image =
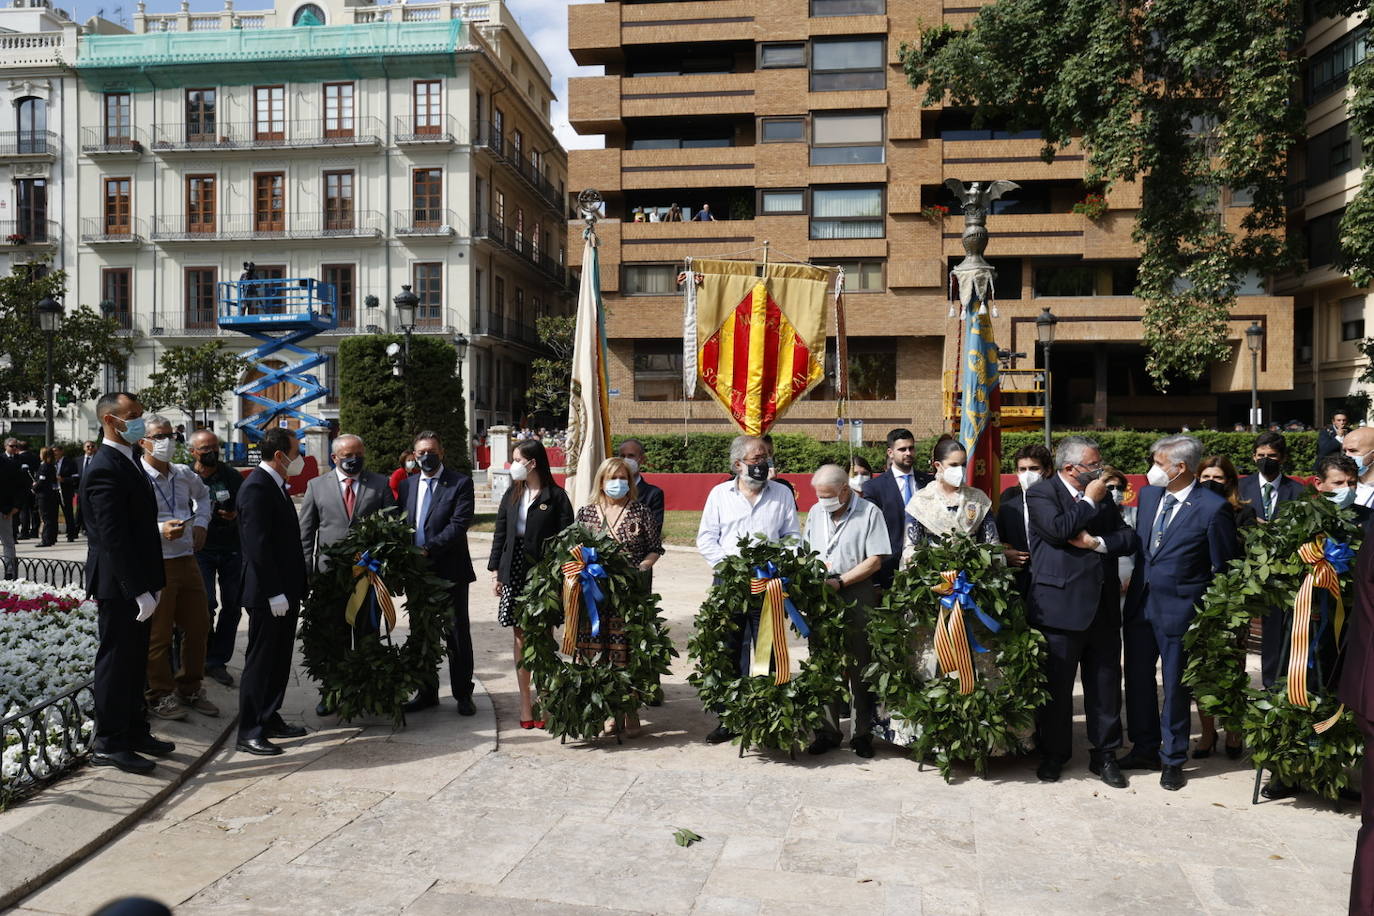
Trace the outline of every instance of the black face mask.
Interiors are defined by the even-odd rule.
[[[755,464],[746,464],[746,475],[752,480],[761,482],[767,480],[770,467],[769,463],[765,461]]]
[[[362,472],[364,465],[364,458],[361,456],[349,456],[339,460],[339,466],[347,475],[354,476]]]
[[[1269,479],[1275,479],[1280,473],[1281,469],[1281,465],[1279,461],[1271,457],[1264,457],[1256,460],[1256,467],[1260,474]]]
[[[1098,479],[1102,473],[1102,469],[1078,473],[1076,477],[1077,482],[1082,486],[1086,487],[1090,483]]]
[[[1210,490],[1220,496],[1226,497],[1226,486],[1224,482],[1213,480],[1200,481],[1200,485]],[[1273,459],[1264,459],[1268,461]]]
[[[212,468],[216,466],[219,462],[219,452],[215,450],[209,450],[202,453],[199,457],[199,462],[203,467]]]
[[[431,453],[425,453],[417,456],[418,463],[421,469],[426,473],[433,473],[438,470],[442,462],[441,458],[437,454]]]

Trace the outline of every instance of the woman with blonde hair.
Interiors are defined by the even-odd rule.
[[[618,456],[604,459],[598,468],[593,483],[594,500],[577,511],[576,522],[608,535],[618,542],[622,551],[642,573],[650,570],[661,554],[661,530],[646,506],[638,500],[637,486],[628,464]],[[611,608],[603,618],[600,637],[592,637],[588,620],[582,619],[576,644],[579,655],[589,660],[600,656],[616,667],[625,667],[628,663],[628,647],[624,632],[624,618]],[[622,734],[630,738],[639,734],[640,726],[637,713],[632,713],[606,723],[606,735]]]

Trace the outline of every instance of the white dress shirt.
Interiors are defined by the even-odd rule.
[[[540,495],[541,490],[533,490],[527,486],[522,495],[515,522],[515,532],[517,537],[523,538],[526,530],[526,523],[528,511]]]
[[[800,535],[795,504],[791,491],[784,485],[772,480],[766,482],[756,501],[752,503],[739,491],[737,478],[717,485],[711,490],[704,508],[697,537],[697,549],[712,567],[739,552],[738,540],[745,535],[757,535],[769,541],[778,541],[789,535]]]
[[[166,473],[160,472],[145,458],[140,463],[154,490],[158,513],[159,539],[164,559],[184,557],[194,554],[192,528],[208,529],[212,504],[208,489],[201,478],[188,466],[174,463],[169,465]],[[185,527],[180,537],[170,540],[161,535],[161,524],[171,520],[183,520],[193,516],[192,522]]]
[[[1258,493],[1263,501],[1265,495],[1264,486],[1269,485],[1270,489],[1264,510],[1262,514],[1262,519],[1271,519],[1276,511],[1278,496],[1278,486],[1280,478],[1269,480],[1261,473],[1257,472],[1258,482]]]
[[[111,440],[107,438],[102,440],[103,444],[109,446],[117,451],[132,462],[133,458],[132,447],[121,441]]]
[[[1174,522],[1182,505],[1197,485],[1196,478],[1182,489],[1172,494],[1177,501],[1165,523],[1162,531],[1166,531],[1169,526]],[[1163,510],[1163,499],[1170,493],[1166,491],[1161,500],[1156,512],[1156,525],[1160,514]]]
[[[423,530],[427,525],[427,515],[435,484],[443,471],[442,463],[433,474],[427,474],[422,471],[416,476],[416,484],[418,488],[416,510],[417,545],[423,546]]]

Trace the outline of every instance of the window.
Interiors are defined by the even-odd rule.
[[[514,295],[513,310],[511,316],[512,321],[517,331],[522,329],[525,322],[525,290],[517,286],[514,291]]]
[[[517,252],[524,252],[524,216],[522,208],[517,207],[515,211],[514,228],[514,245]]]
[[[128,268],[106,268],[101,274],[102,301],[111,303],[112,309],[111,314],[120,329],[127,330],[132,329],[131,282],[132,270]]]
[[[846,260],[833,262],[845,271],[845,292],[881,292],[885,290],[884,277],[884,262],[875,260]]]
[[[104,122],[105,142],[106,146],[127,146],[132,143],[131,98],[130,93],[104,93]]]
[[[184,325],[186,329],[213,328],[216,324],[215,296],[216,276],[216,269],[212,267],[186,268],[184,276]]]
[[[729,132],[723,135],[683,138],[679,137],[667,138],[637,138],[630,141],[629,148],[633,150],[660,149],[685,149],[724,148],[733,146]]]
[[[1350,71],[1366,57],[1367,26],[1361,26],[1338,39],[1311,57],[1308,64],[1306,78],[1306,103],[1310,105],[1347,85]]]
[[[189,175],[186,180],[187,233],[214,233],[216,226],[216,196],[215,189],[216,177],[212,175]]]
[[[127,178],[104,178],[104,235],[130,235],[131,225],[130,200],[131,180]]]
[[[418,80],[413,83],[413,97],[414,133],[419,134],[439,134],[441,129],[442,102],[441,95],[441,80]]]
[[[216,89],[186,89],[185,138],[187,143],[213,144],[217,139],[217,119],[216,115],[217,93]]]
[[[1350,122],[1346,121],[1311,138],[1306,146],[1306,186],[1312,187],[1343,174],[1358,166],[1357,158],[1359,154],[1358,144],[1352,140],[1349,130]]]
[[[621,291],[622,295],[674,295],[677,291],[676,279],[679,268],[677,264],[627,264],[622,267],[622,282]]]
[[[885,13],[885,0],[810,0],[810,17],[819,17],[861,15],[881,15]]]
[[[47,179],[18,179],[13,182],[16,190],[16,233],[30,242],[49,241]]]
[[[1104,261],[1035,265],[1033,273],[1033,294],[1038,297],[1121,296],[1132,295],[1137,284],[1138,262],[1114,262]]]
[[[895,338],[874,338],[852,337],[847,340],[849,399],[854,400],[876,401],[896,399],[897,342]],[[833,400],[837,397],[836,382],[838,359],[834,339],[826,341],[824,365],[825,377],[806,397],[810,400]]]
[[[46,100],[35,97],[21,98],[16,104],[17,128],[17,152],[22,154],[47,152]]]
[[[355,87],[352,82],[324,84],[324,134],[325,138],[350,137],[354,136],[354,95]]]
[[[496,220],[504,225],[505,219],[505,205],[504,193],[499,190],[494,190],[494,201],[493,212]]]
[[[1340,303],[1341,337],[1342,342],[1356,341],[1364,339],[1364,317],[1365,303],[1363,295],[1342,299]]]
[[[634,397],[635,401],[682,401],[684,393],[683,386],[683,341],[679,339],[636,340],[634,344],[633,363]],[[708,396],[703,385],[698,385],[694,400],[707,400]]]
[[[806,66],[806,49],[804,43],[774,43],[760,45],[759,60],[759,69],[788,68],[801,68]]]
[[[352,230],[354,226],[354,172],[349,170],[323,172],[325,205],[324,216],[326,231],[337,231]]]
[[[805,118],[766,118],[761,120],[761,142],[796,142],[805,140]]]
[[[810,239],[882,238],[885,234],[883,193],[881,188],[828,188],[812,190]]]
[[[283,232],[285,228],[285,203],[284,172],[254,173],[254,232]]]
[[[760,190],[760,200],[758,210],[760,214],[801,214],[805,212],[805,189],[790,189],[786,190]]]
[[[540,255],[540,244],[541,226],[539,222],[535,222],[530,235],[531,254],[532,260],[538,262]]]
[[[1315,269],[1323,266],[1336,264],[1340,253],[1339,238],[1339,225],[1344,213],[1343,209],[1308,220],[1306,227],[1307,255],[1308,269]]]
[[[491,309],[487,320],[488,332],[500,336],[504,333],[505,293],[505,279],[499,276],[494,278],[494,289]]]
[[[412,175],[412,202],[414,223],[416,227],[436,228],[443,222],[442,205],[442,169],[414,169]]]
[[[294,12],[292,26],[307,26],[324,25],[327,21],[324,9],[315,3],[306,3]]]
[[[492,112],[492,127],[493,135],[492,140],[495,147],[499,149],[503,144],[504,132],[504,114],[501,109],[493,107]]]
[[[320,269],[324,282],[334,285],[335,290],[339,327],[356,327],[355,296],[355,285],[356,269],[354,264],[323,264]]]
[[[283,85],[254,87],[254,140],[272,142],[285,140],[285,90]]]
[[[439,262],[422,262],[413,265],[413,290],[419,300],[415,318],[417,325],[442,326],[442,274],[443,264]]]
[[[340,401],[338,363],[338,348],[326,347],[319,351],[328,357],[323,365],[324,373],[323,383],[327,390],[324,396],[324,405],[338,408]]]
[[[523,133],[518,129],[513,130],[512,145],[515,160],[518,164],[523,158],[524,152],[524,142]]]
[[[873,89],[884,89],[886,84],[884,41],[879,38],[866,39],[818,40],[813,42],[811,52],[811,70],[810,91],[823,91]]]
[[[810,165],[871,164],[884,162],[884,133],[882,112],[869,113],[815,113],[812,118],[812,147],[810,153]]]
[[[982,118],[975,127],[975,113],[967,109],[947,108],[934,113],[934,124],[923,131],[947,141],[975,141],[1031,139],[1042,138],[1041,130],[1009,131],[1005,118]]]

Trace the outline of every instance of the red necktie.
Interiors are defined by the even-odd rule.
[[[345,478],[344,482],[345,486],[344,499],[344,504],[347,516],[351,520],[354,513],[356,499],[353,487],[355,481],[351,478]]]

